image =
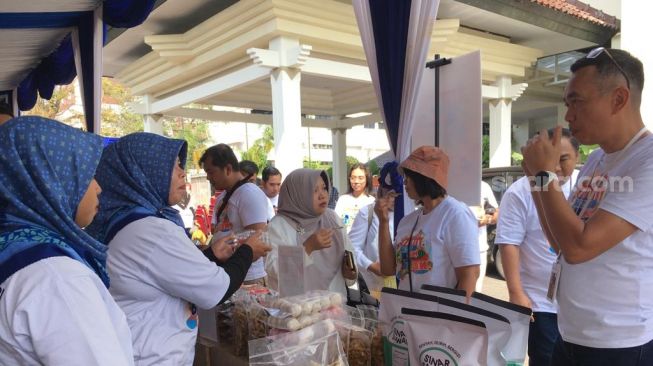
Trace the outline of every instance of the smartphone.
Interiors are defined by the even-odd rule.
[[[351,251],[347,250],[345,250],[345,262],[348,267],[354,271],[356,271],[356,267],[353,254]]]

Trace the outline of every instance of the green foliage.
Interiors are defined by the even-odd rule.
[[[135,114],[127,104],[135,101],[129,89],[113,79],[107,78],[102,79],[103,102],[101,114],[101,129],[100,134],[106,136],[113,136],[120,137],[135,132],[143,131],[144,125],[143,115]]]
[[[580,164],[584,164],[587,160],[588,156],[595,150],[600,146],[596,145],[580,145],[579,150],[579,159],[578,163]]]
[[[70,85],[56,86],[49,101],[39,97],[34,107],[30,111],[22,112],[22,115],[36,115],[58,120],[65,123],[72,124],[80,119],[79,113],[69,113],[68,117],[63,117],[66,113],[75,102],[74,89],[74,84],[68,84]]]
[[[350,156],[346,156],[347,170],[348,171],[354,165],[359,163],[359,161],[354,157]]]
[[[372,176],[381,174],[380,173],[380,169],[376,161],[375,160],[371,160],[366,164],[367,166],[369,171]]]
[[[513,166],[520,165],[523,160],[523,156],[521,153],[515,152],[513,151],[511,155],[512,164]]]
[[[274,137],[273,130],[271,126],[266,126],[263,132],[263,136],[255,141],[251,147],[246,151],[241,154],[241,160],[249,160],[255,162],[259,168],[260,171],[268,165],[268,161],[267,156],[274,146]]]
[[[487,135],[483,135],[482,138],[482,168],[488,168],[489,166],[489,136]]]
[[[208,128],[207,122],[203,120],[187,119],[178,117],[170,118],[163,118],[164,133],[169,137],[186,140],[188,147],[187,169],[192,168],[200,169],[198,161],[200,156],[206,148],[210,138]]]
[[[303,163],[303,168],[319,170],[317,169],[324,169],[324,165],[317,161],[312,161],[304,160]]]

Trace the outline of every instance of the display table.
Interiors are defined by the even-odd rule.
[[[198,341],[196,345],[196,351],[193,366],[248,366],[248,358],[235,356],[233,352],[233,344],[225,344],[215,343],[211,341],[208,341],[198,336]]]

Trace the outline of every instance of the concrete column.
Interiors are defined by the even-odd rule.
[[[341,195],[347,191],[347,179],[346,146],[346,133],[347,129],[343,128],[337,128],[332,130],[331,128],[332,138],[333,170],[333,180],[332,184],[338,189]]]
[[[145,114],[144,117],[144,132],[148,132],[160,135],[163,135],[163,124],[161,119],[163,115],[157,114]]]
[[[285,177],[295,169],[302,168],[304,155],[299,142],[304,140],[301,134],[301,106],[300,87],[301,73],[299,69],[289,68],[277,68],[271,72],[271,81],[273,124],[275,148],[276,166]],[[298,45],[298,41],[290,42],[284,38],[278,38],[270,42],[270,48],[283,53],[287,48]]]
[[[568,123],[565,119],[565,116],[567,112],[567,108],[563,103],[559,103],[557,106],[557,115],[556,124],[565,128],[568,128]]]
[[[641,107],[641,112],[643,121],[649,129],[653,129],[653,105],[647,102],[653,100],[653,87],[651,87],[650,81],[653,76],[653,48],[650,47],[650,35],[653,31],[653,23],[650,19],[650,12],[644,11],[642,7],[646,2],[641,1],[621,0],[621,29],[620,48],[629,52],[639,59],[643,63],[646,85],[643,91]]]

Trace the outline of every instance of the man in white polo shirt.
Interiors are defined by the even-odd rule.
[[[534,138],[522,149],[526,174],[534,178],[534,197],[547,237],[554,248],[560,250],[561,257],[550,282],[551,294],[556,290],[559,307],[558,324],[562,339],[555,347],[551,365],[653,365],[653,195],[650,190],[653,185],[653,137],[646,129],[640,113],[644,75],[642,62],[623,50],[596,48],[571,66],[572,75],[565,89],[564,100],[568,108],[565,118],[574,137],[584,144],[598,144],[601,148],[592,153],[579,174],[579,179],[568,202],[562,192],[554,171],[560,154],[561,128],[556,129],[552,139],[545,132]]]

